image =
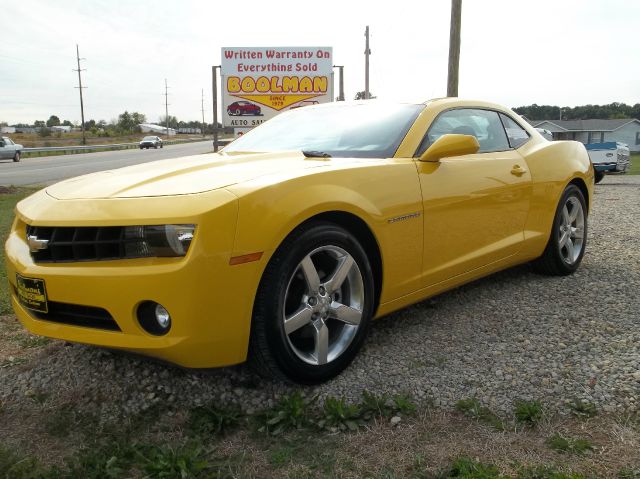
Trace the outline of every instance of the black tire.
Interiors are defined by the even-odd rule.
[[[235,111],[235,115],[238,116],[240,116],[242,114],[240,109],[236,109]]]
[[[605,176],[605,173],[601,171],[595,171],[595,184],[600,183]]]
[[[16,152],[13,159],[14,162],[20,162],[21,158],[21,153],[20,151],[16,151]]]
[[[314,222],[295,229],[282,243],[270,261],[261,280],[254,305],[249,352],[249,364],[262,376],[287,380],[303,384],[316,384],[327,380],[337,375],[349,365],[361,347],[369,331],[374,305],[374,291],[373,276],[369,261],[363,248],[349,232],[332,223]],[[285,318],[288,314],[290,318],[302,311],[318,311],[303,326],[295,326],[293,331],[285,332]],[[361,312],[357,325],[337,319],[337,310],[327,309],[327,303],[348,306],[349,313]],[[302,261],[310,261],[319,281],[318,293],[314,296],[302,268]],[[339,290],[334,290],[328,280],[339,270],[344,271],[343,278],[339,283]],[[324,356],[317,354],[316,358],[325,357],[314,362],[314,353],[322,350],[318,344],[323,334],[325,338]]]
[[[160,148],[162,149],[163,148],[163,144],[160,144]]]
[[[141,151],[144,147],[142,146],[140,146]]]
[[[588,228],[587,223],[587,211],[585,199],[581,190],[575,184],[570,184],[564,191],[558,204],[555,215],[549,240],[542,256],[533,262],[534,269],[542,274],[561,276],[572,274],[577,270],[585,252]],[[564,211],[566,207],[570,217],[575,210],[579,216],[578,208],[582,213],[582,226],[578,220],[567,223]],[[579,243],[579,251],[575,251],[575,245]],[[563,238],[567,240],[563,247]],[[568,247],[569,243],[572,245],[570,251]],[[573,229],[577,230],[575,232],[569,231]],[[578,238],[579,234],[583,237]]]

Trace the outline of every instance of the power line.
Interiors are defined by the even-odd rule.
[[[87,71],[80,68],[80,61],[85,59],[79,57],[79,49],[78,44],[76,44],[77,56],[77,66],[78,66],[77,70],[71,70],[73,71],[77,71],[78,77],[79,87],[74,87],[79,89],[80,98],[81,114],[81,118],[82,124],[81,122],[82,134],[82,144],[86,146],[85,129],[84,112],[83,101],[83,97],[82,92],[83,88],[88,88],[82,86],[81,71]]]

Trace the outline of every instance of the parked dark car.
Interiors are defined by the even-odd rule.
[[[227,113],[233,116],[248,115],[257,116],[261,115],[261,109],[259,106],[247,101],[236,101],[229,105],[227,109]]]
[[[23,147],[22,145],[14,143],[10,138],[6,137],[0,137],[0,159],[13,159],[14,162],[19,162],[20,160]]]
[[[163,146],[163,140],[157,136],[145,136],[140,143],[140,149],[146,148],[150,148],[152,147],[156,149],[159,147],[162,148]]]

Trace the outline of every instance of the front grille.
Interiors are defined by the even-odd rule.
[[[43,320],[77,326],[94,328],[113,331],[122,331],[109,312],[101,308],[48,301],[48,313],[44,313],[30,310],[30,313],[37,318]]]
[[[27,240],[30,236],[42,240],[47,240],[46,248],[30,252],[34,262],[64,262],[109,260],[147,256],[146,252],[142,250],[137,251],[141,241],[139,237],[125,237],[125,227],[118,226],[112,227],[49,227],[27,226]]]

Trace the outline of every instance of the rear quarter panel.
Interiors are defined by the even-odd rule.
[[[547,243],[556,209],[562,193],[569,183],[574,182],[585,189],[587,206],[589,208],[593,196],[594,172],[586,150],[583,144],[575,141],[559,141],[551,142],[534,139],[518,150],[525,158],[531,173],[532,185],[531,207],[525,228],[525,247],[522,253],[531,258],[535,258],[541,255]]]

